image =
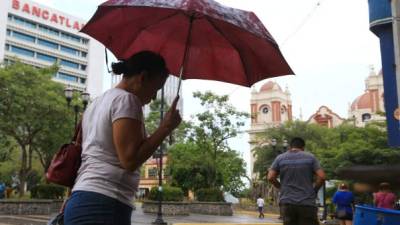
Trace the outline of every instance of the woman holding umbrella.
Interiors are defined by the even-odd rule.
[[[158,90],[162,88],[168,76],[169,72],[162,56],[150,51],[143,51],[133,55],[129,59],[113,64],[112,68],[115,74],[123,74],[123,79],[116,87],[109,90],[92,102],[85,112],[82,122],[83,135],[82,150],[82,163],[70,198],[67,203],[64,214],[64,225],[99,224],[126,225],[131,224],[132,201],[138,186],[140,176],[139,167],[151,156],[166,137],[180,124],[181,120],[179,112],[176,108],[178,96],[174,101],[170,109],[165,116],[159,127],[154,133],[147,137],[145,130],[143,119],[142,107],[156,97]]]
[[[182,121],[176,108],[177,98],[156,132],[148,138],[144,137],[144,130],[142,120],[141,107],[149,102],[164,83],[168,73],[184,79],[200,79],[221,81],[249,87],[263,79],[290,74],[294,74],[281,53],[277,43],[254,13],[224,6],[213,0],[178,0],[170,1],[148,0],[108,0],[100,5],[94,15],[81,31],[98,40],[119,59],[124,59],[123,63],[114,65],[114,73],[124,74],[124,78],[118,86],[94,101],[85,114],[83,122],[83,160],[72,198],[68,203],[65,215],[65,224],[129,224],[131,209],[126,207],[137,185],[139,174],[137,168],[151,155],[166,136]],[[166,60],[147,52],[151,57],[145,59],[132,54],[143,50],[150,50],[164,56]],[[92,193],[93,189],[106,196],[100,196],[96,193]],[[99,152],[105,157],[99,159]],[[105,148],[100,151],[98,146]]]

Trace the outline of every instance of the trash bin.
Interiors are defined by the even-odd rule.
[[[385,209],[372,207],[362,206],[358,206],[357,204],[354,220],[354,225],[399,225],[400,223],[400,211],[396,210]]]

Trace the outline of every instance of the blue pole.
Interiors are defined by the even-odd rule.
[[[388,142],[389,146],[394,147],[400,147],[400,122],[396,119],[395,114],[396,109],[398,109],[399,105],[398,86],[397,88],[396,70],[395,51],[393,27],[392,21],[393,21],[391,9],[391,1],[387,0],[369,0],[370,30],[380,38],[380,44],[382,65],[384,88],[384,98],[386,117],[387,122]]]

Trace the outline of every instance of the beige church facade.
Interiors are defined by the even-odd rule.
[[[372,67],[371,71],[365,82],[365,92],[361,95],[355,99],[349,108],[349,119],[353,120],[356,126],[361,127],[365,126],[367,122],[374,121],[385,121],[384,97],[383,96],[384,91],[383,84],[383,78],[382,69],[377,75]]]
[[[248,132],[250,137],[250,149],[253,149],[259,145],[268,143],[263,143],[259,137],[262,132],[265,132],[265,129],[281,125],[287,121],[292,121],[292,103],[290,94],[289,89],[283,90],[278,83],[271,81],[267,81],[258,91],[253,88],[251,95],[251,126]],[[251,150],[250,154],[250,171],[253,171],[253,167],[255,158]]]
[[[253,171],[253,167],[255,160],[253,149],[263,145],[270,145],[260,135],[267,129],[272,127],[279,126],[286,122],[292,120],[292,106],[291,95],[288,89],[283,90],[276,82],[268,81],[258,90],[252,89],[250,104],[251,110],[251,126],[249,130],[250,156],[250,171]],[[345,121],[351,121],[356,127],[364,127],[368,122],[375,121],[385,121],[384,111],[383,86],[383,80],[382,71],[376,73],[372,67],[370,73],[365,82],[365,92],[356,98],[349,107],[348,118],[343,118],[336,113],[332,109],[327,106],[321,106],[308,118],[307,122],[313,124],[317,124],[331,128],[341,125]],[[252,172],[252,179],[258,176]]]

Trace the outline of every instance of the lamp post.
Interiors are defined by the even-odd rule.
[[[283,147],[284,151],[287,151],[288,147],[288,142],[285,138],[283,141]]]
[[[163,161],[163,157],[164,143],[162,143],[159,147],[159,162],[158,181],[158,208],[157,217],[155,221],[151,224],[158,225],[167,225],[167,223],[163,220],[162,205],[163,197],[162,178]],[[160,113],[160,123],[161,123],[164,117],[164,86],[161,90],[161,94]]]
[[[73,98],[73,94],[75,90],[69,87],[67,87],[66,89],[65,87],[64,94],[69,108],[71,105],[71,103]],[[85,110],[90,100],[90,94],[86,92],[82,92],[81,95],[83,107],[83,111]],[[78,121],[78,116],[80,109],[80,108],[78,104],[75,104],[74,107],[75,118],[75,122],[74,123],[76,129]]]
[[[284,152],[288,149],[288,141],[285,139],[284,139],[282,144],[283,148],[283,151],[281,150],[278,151],[278,154],[282,154]],[[272,140],[271,138],[271,143],[270,143],[272,147],[274,152],[276,151],[277,141],[274,137]],[[277,196],[279,192],[278,190],[278,193],[275,193],[274,191],[274,199],[275,199],[279,198]],[[281,209],[280,211],[279,209],[279,215],[278,219],[282,219]]]
[[[275,153],[277,142],[277,141],[274,137],[271,141],[271,145]]]

